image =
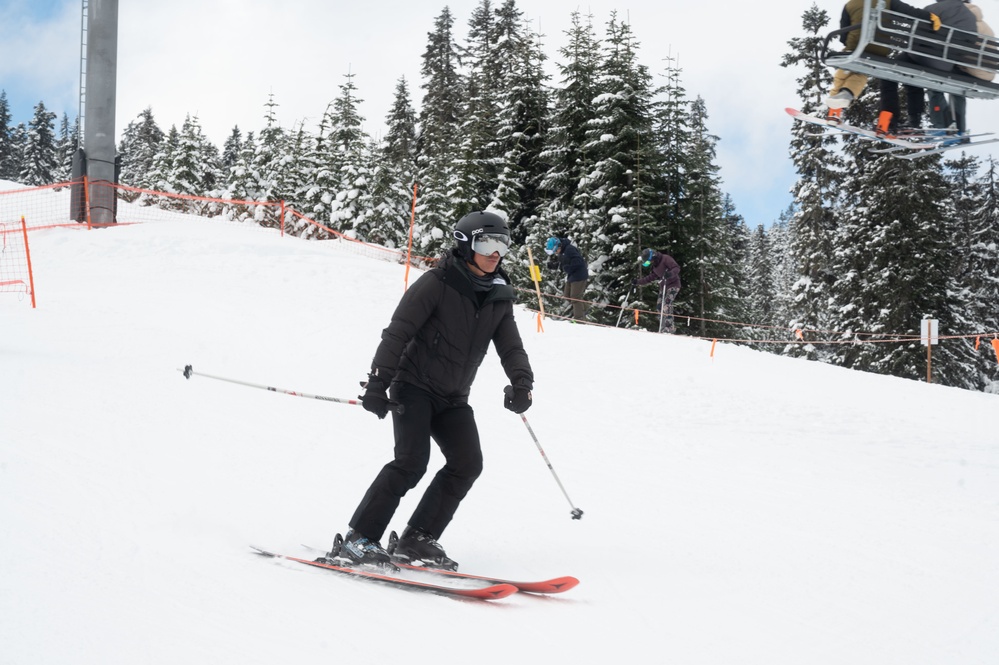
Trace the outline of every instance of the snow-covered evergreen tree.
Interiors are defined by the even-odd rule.
[[[655,172],[661,162],[653,137],[656,108],[654,101],[656,93],[649,70],[638,61],[638,44],[628,24],[618,20],[616,13],[612,11],[602,45],[603,57],[597,72],[597,95],[593,102],[594,115],[587,123],[582,148],[589,158],[573,200],[577,215],[572,221],[572,232],[594,271],[588,291],[600,303],[618,302],[620,295],[628,292],[637,257],[641,250],[639,231],[654,220],[649,211],[660,207],[659,189],[649,174]],[[596,318],[616,321],[617,313],[599,309]]]
[[[334,186],[330,220],[333,228],[363,240],[367,239],[370,229],[366,219],[369,193],[368,172],[370,162],[366,151],[369,138],[362,128],[363,119],[357,107],[363,101],[357,97],[352,72],[343,76],[347,80],[339,86],[340,94],[333,102],[330,117],[330,129],[327,147],[331,156],[330,166]]]
[[[538,190],[542,168],[540,157],[548,132],[549,95],[546,85],[548,78],[544,71],[545,56],[538,36],[529,29],[514,0],[506,0],[496,11],[496,61],[501,66],[498,92],[497,129],[498,166],[497,185],[488,207],[506,214],[510,220],[515,246],[522,246],[530,226],[534,226],[541,201]]]
[[[18,181],[26,185],[34,186],[54,183],[58,170],[57,149],[54,125],[56,114],[47,110],[43,102],[39,102],[34,108],[34,115],[28,126],[27,134]]]
[[[253,155],[251,165],[255,180],[256,190],[254,200],[263,201],[281,201],[286,197],[288,184],[284,178],[287,156],[288,143],[286,133],[277,122],[276,111],[277,104],[271,93],[265,106],[266,110],[265,115],[266,124],[259,134]],[[277,227],[281,224],[277,213],[272,209],[261,206],[257,206],[254,212],[254,219],[263,226]]]
[[[790,251],[796,278],[792,288],[790,319],[782,323],[792,329],[824,330],[829,327],[828,290],[836,278],[830,264],[836,225],[836,207],[843,178],[843,158],[833,150],[837,138],[831,132],[823,136],[805,123],[796,123],[791,129],[790,154],[799,178],[792,189],[796,206],[788,225]],[[797,81],[802,110],[809,113],[823,113],[825,108],[821,101],[831,82],[830,70],[818,60],[817,54],[829,21],[829,14],[814,4],[802,14],[803,37],[791,39],[788,43],[792,50],[783,56],[781,66],[804,69]],[[805,356],[815,359],[825,357],[829,351],[827,347],[795,344],[790,344],[783,350],[787,355]]]
[[[548,167],[541,181],[542,196],[549,202],[542,209],[541,217],[547,222],[547,229],[540,228],[528,236],[527,241],[533,244],[543,243],[548,235],[566,235],[573,226],[577,215],[572,207],[584,168],[589,169],[589,160],[584,149],[587,129],[595,116],[594,100],[597,96],[597,81],[600,62],[600,43],[595,34],[591,16],[583,18],[577,10],[571,14],[571,28],[565,33],[569,43],[558,51],[564,61],[557,63],[560,84],[555,90],[549,131],[540,158]]]
[[[957,329],[956,307],[949,289],[953,283],[955,259],[950,233],[953,228],[953,209],[938,158],[907,161],[880,156],[867,163],[868,169],[858,173],[847,183],[857,202],[842,213],[833,268],[838,278],[831,290],[832,328],[841,332],[842,340],[866,342],[835,347],[837,361],[846,367],[916,379],[926,376],[926,350],[918,341],[922,318],[936,318],[944,335]],[[949,385],[965,385],[969,378],[963,351],[957,345],[942,345],[934,349],[936,381]],[[898,334],[915,336],[917,341],[878,343],[867,340]]]
[[[370,209],[368,215],[369,231],[369,241],[389,247],[407,247],[412,205],[413,186],[416,176],[416,115],[411,102],[407,83],[404,77],[398,80],[392,106],[386,117],[387,133],[380,143],[372,146]]]
[[[56,182],[66,182],[71,179],[73,155],[80,144],[79,137],[79,122],[70,123],[68,115],[64,113],[61,120],[56,147],[56,160],[57,166],[54,176]]]
[[[999,334],[999,228],[999,183],[995,160],[990,157],[983,173],[978,178],[979,162],[977,158],[962,155],[960,159],[948,163],[950,169],[947,179],[954,197],[957,231],[954,239],[956,263],[952,291],[961,302],[959,314],[961,329],[953,332],[968,335],[980,333]],[[962,346],[965,353],[977,367],[977,381],[970,387],[999,393],[999,364],[987,336],[983,339],[946,340],[948,345],[955,344]]]
[[[446,6],[434,22],[434,29],[429,35],[421,70],[424,94],[419,120],[420,128],[418,158],[420,191],[413,245],[424,255],[436,255],[452,244],[451,231],[461,210],[462,196],[456,193],[461,178],[460,165],[463,157],[459,151],[462,141],[459,132],[462,121],[462,110],[466,102],[466,92],[460,72],[457,48],[453,36],[454,17]]]
[[[220,165],[227,183],[231,175],[233,169],[237,164],[242,147],[242,134],[238,126],[234,126],[233,129],[223,145]]]
[[[153,177],[156,157],[165,139],[164,134],[155,121],[151,108],[147,107],[132,121],[125,127],[118,150],[121,160],[121,169],[120,180],[121,184],[143,189],[152,189],[155,184]]]
[[[5,90],[0,90],[0,179],[16,180],[20,172],[18,155],[13,138],[15,129],[11,126],[12,117],[7,96]]]

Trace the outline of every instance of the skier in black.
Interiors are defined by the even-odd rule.
[[[363,407],[382,419],[393,410],[394,459],[382,468],[354,512],[339,555],[360,564],[386,565],[391,558],[379,542],[403,496],[418,484],[429,464],[432,436],[447,461],[429,485],[392,553],[398,558],[456,570],[456,566],[437,541],[482,469],[483,461],[478,432],[468,396],[478,368],[492,341],[512,386],[504,398],[504,407],[518,414],[527,410],[532,404],[533,373],[513,316],[514,291],[500,263],[511,243],[507,221],[492,212],[472,212],[458,222],[453,233],[457,244],[436,267],[419,278],[401,299],[375,353],[362,400]]]

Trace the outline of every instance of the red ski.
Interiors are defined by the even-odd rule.
[[[426,566],[412,565],[393,556],[392,563],[401,569],[416,571],[430,575],[437,575],[455,579],[473,580],[490,584],[507,585],[515,586],[519,591],[540,594],[553,594],[566,592],[578,585],[580,580],[571,576],[566,576],[538,581],[516,581],[494,577],[477,575]],[[392,530],[389,540],[389,553],[394,552],[395,544],[398,540],[397,534]],[[314,552],[325,554],[325,550],[309,546],[303,545],[307,549]]]
[[[456,579],[474,580],[497,585],[511,585],[523,592],[547,594],[563,593],[573,588],[579,584],[579,580],[575,577],[567,576],[559,577],[541,581],[523,582],[470,574],[454,571],[412,565],[393,560],[394,564],[402,569],[420,571],[433,575],[438,575]]]
[[[517,592],[518,588],[514,585],[501,583],[491,583],[486,586],[471,588],[464,588],[424,582],[397,577],[390,574],[376,572],[358,568],[339,566],[272,552],[251,545],[254,551],[261,555],[273,558],[279,558],[339,573],[403,588],[418,590],[460,597],[487,600],[492,600],[504,598]]]

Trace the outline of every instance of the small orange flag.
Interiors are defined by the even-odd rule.
[[[997,362],[999,362],[999,339],[994,338],[991,342],[992,345],[996,353],[997,357]]]

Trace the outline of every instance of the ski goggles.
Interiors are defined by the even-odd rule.
[[[501,258],[508,252],[510,244],[510,237],[502,234],[496,234],[482,233],[474,236],[472,242],[472,249],[476,253],[487,257],[497,252]]]
[[[650,259],[644,260],[641,263],[642,266],[646,268],[650,266],[652,262],[651,257]]]

